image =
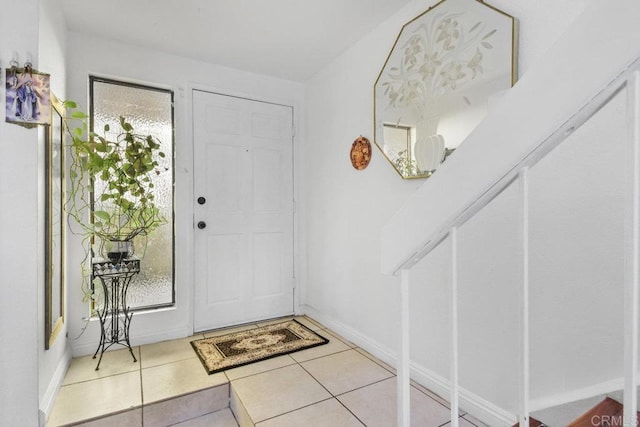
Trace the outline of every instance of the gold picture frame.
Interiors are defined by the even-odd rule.
[[[64,221],[65,185],[65,152],[66,148],[64,123],[62,119],[64,115],[64,108],[61,102],[51,92],[51,124],[47,126],[45,134],[45,349],[49,349],[55,341],[64,324],[65,297],[65,230],[66,221]]]

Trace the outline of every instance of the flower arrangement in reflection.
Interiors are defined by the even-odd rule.
[[[493,48],[491,39],[498,30],[488,29],[486,24],[480,21],[466,29],[459,19],[465,12],[444,12],[434,15],[433,21],[420,24],[404,43],[396,49],[402,54],[397,64],[389,68],[382,86],[391,107],[400,107],[415,106],[422,111],[428,101],[453,92],[479,78],[484,72],[483,68],[484,52]]]

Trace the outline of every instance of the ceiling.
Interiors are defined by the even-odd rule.
[[[90,34],[134,45],[231,67],[300,82],[306,81],[362,37],[411,0],[130,0],[61,0],[69,31]]]

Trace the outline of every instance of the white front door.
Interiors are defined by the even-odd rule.
[[[293,313],[293,107],[193,90],[194,171],[195,283],[194,328],[198,331],[285,315]]]

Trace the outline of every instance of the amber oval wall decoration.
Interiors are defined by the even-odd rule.
[[[357,170],[361,170],[365,169],[368,165],[370,161],[372,152],[370,141],[365,137],[361,135],[353,142],[351,149],[350,156],[353,167]]]

